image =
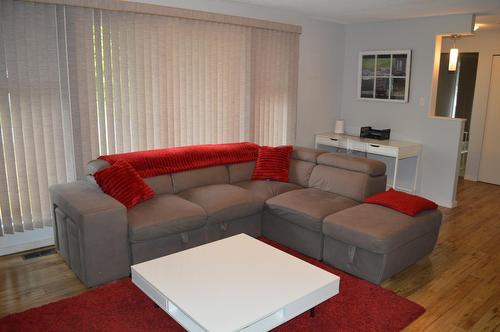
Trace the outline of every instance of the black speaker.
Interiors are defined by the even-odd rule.
[[[366,126],[365,127],[361,127],[360,133],[360,137],[364,138],[368,138],[382,140],[388,140],[390,137],[390,129],[376,130],[378,129],[372,129],[372,127]]]
[[[368,137],[370,130],[371,132],[372,127],[366,126],[365,127],[361,127],[360,133],[360,137],[366,138],[367,137]]]

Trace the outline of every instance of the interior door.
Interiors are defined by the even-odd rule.
[[[492,71],[489,92],[486,122],[483,140],[479,174],[479,180],[485,182],[500,185],[500,54],[493,57]]]

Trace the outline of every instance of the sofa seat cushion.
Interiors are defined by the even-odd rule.
[[[181,192],[179,196],[194,203],[200,205],[208,215],[207,224],[219,223],[249,216],[259,213],[263,208],[264,200],[258,197],[251,192],[238,186],[226,184],[217,184],[194,188]]]
[[[250,191],[262,199],[265,200],[283,193],[293,190],[301,189],[302,187],[298,185],[291,183],[276,181],[256,180],[251,181],[244,181],[234,184]]]
[[[326,217],[323,224],[323,233],[327,236],[350,245],[362,248],[375,253],[383,254],[388,253],[401,246],[413,240],[432,232],[438,232],[441,219],[441,214],[439,210],[430,210],[424,211],[414,218],[386,207],[372,204],[362,204],[355,207],[344,210]]]
[[[323,219],[327,216],[341,210],[352,207],[358,204],[356,201],[339,195],[313,188],[304,188],[287,192],[269,199],[265,203],[272,214],[279,216],[297,225],[317,232],[321,232]]]
[[[129,237],[131,242],[139,242],[163,237],[169,235],[185,232],[202,227],[206,224],[207,215],[203,208],[195,204],[176,195],[168,194],[163,194],[155,197],[136,206],[128,211]]]

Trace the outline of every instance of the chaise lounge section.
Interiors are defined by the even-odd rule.
[[[264,236],[348,272],[376,283],[400,271],[432,251],[438,235],[441,216],[438,210],[423,212],[414,218],[384,207],[362,203],[366,197],[386,190],[385,164],[377,161],[305,148],[295,147],[291,157],[288,182],[252,180],[255,161],[201,168],[146,178],[145,182],[156,192],[154,197],[129,209],[110,196],[102,192],[93,179],[93,173],[111,165],[103,160],[90,161],[88,168],[88,180],[52,186],[50,190],[56,221],[54,227],[56,248],[77,276],[90,287],[128,276],[132,265],[243,232],[254,237]]]
[[[349,273],[378,284],[384,280],[413,264],[421,258],[429,254],[433,249],[436,243],[442,216],[439,210],[429,210],[412,217],[382,206],[371,204],[361,204],[328,216],[324,219],[323,226],[324,241],[323,260],[327,263]]]

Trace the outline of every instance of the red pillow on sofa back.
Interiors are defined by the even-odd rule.
[[[288,182],[288,175],[291,155],[293,148],[290,144],[285,146],[272,147],[264,146],[260,147],[254,171],[253,170],[252,180],[273,180],[277,181]]]
[[[435,209],[439,206],[437,204],[425,198],[398,191],[391,188],[387,191],[380,193],[374,195],[365,199],[364,203],[370,203],[385,206],[413,217],[419,213],[425,210]]]
[[[117,161],[111,166],[98,171],[94,175],[96,181],[104,193],[108,194],[122,203],[128,208],[131,208],[137,204],[154,196],[154,192],[144,181],[133,167],[127,161]]]

